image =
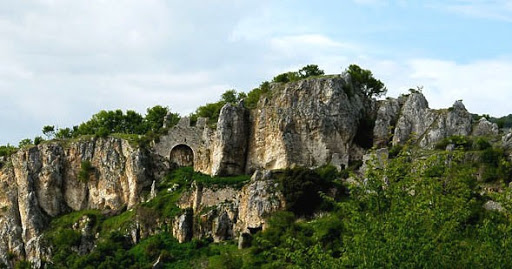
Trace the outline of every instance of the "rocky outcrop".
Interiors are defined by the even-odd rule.
[[[472,125],[471,122],[472,118],[470,113],[466,109],[461,101],[457,101],[451,108],[443,110],[436,110],[428,108],[428,103],[425,97],[419,92],[412,92],[409,96],[401,109],[400,114],[394,132],[392,143],[394,145],[401,145],[412,139],[421,147],[432,148],[438,142],[444,138],[455,135],[462,135],[466,136],[470,134]]]
[[[499,131],[498,125],[496,123],[492,123],[489,121],[484,117],[482,117],[474,127],[473,130],[472,135],[475,136],[484,136],[497,135]]]
[[[7,255],[13,253],[19,258],[28,259],[37,267],[48,254],[46,248],[42,247],[41,235],[48,225],[50,218],[72,211],[87,209],[97,209],[107,211],[119,211],[125,208],[131,208],[145,198],[142,194],[142,190],[149,187],[152,181],[150,176],[148,155],[141,150],[131,147],[127,141],[114,138],[94,139],[72,142],[66,145],[56,142],[47,143],[19,151],[11,157],[10,164],[0,171],[0,180],[2,187],[0,194],[0,208],[4,210],[0,215],[0,231],[2,243],[0,247],[0,259],[7,264]],[[79,177],[84,162],[88,162],[91,166],[83,179]]]
[[[387,147],[393,135],[393,131],[398,119],[401,107],[403,106],[404,102],[403,98],[396,99],[392,98],[388,98],[379,102],[378,107],[377,114],[373,134],[374,145],[377,147]]]
[[[153,146],[155,152],[173,163],[173,151],[178,147],[189,147],[194,169],[210,175],[229,175],[253,172],[257,169],[279,169],[296,165],[311,167],[330,163],[340,168],[348,165],[352,153],[362,156],[360,150],[352,145],[361,121],[365,115],[373,114],[372,106],[364,103],[373,104],[373,100],[365,98],[360,89],[354,89],[348,79],[341,76],[326,77],[302,80],[285,84],[273,82],[269,94],[260,100],[256,108],[249,113],[241,104],[235,105],[227,103],[222,109],[215,129],[203,119],[199,118],[195,126],[185,117]]]
[[[220,188],[214,186],[207,188],[194,185],[193,190],[183,195],[178,204],[185,212],[174,219],[173,232],[174,236],[181,242],[189,240],[192,238],[211,238],[216,242],[234,238],[244,233],[249,233],[265,229],[265,217],[271,213],[283,209],[285,205],[284,197],[278,189],[270,171],[263,172],[257,171],[252,177],[250,182],[240,190],[228,187]]]
[[[271,89],[271,95],[260,100],[256,109],[252,111],[251,117],[252,121],[247,162],[247,171],[253,171],[257,169],[277,169],[289,167],[296,165],[301,166],[312,167],[329,163],[339,167],[346,166],[350,158],[350,148],[364,111],[363,101],[361,95],[355,94],[350,96],[345,92],[344,88],[350,87],[342,77],[337,76],[327,78],[309,79],[286,84],[272,84]]]
[[[249,115],[247,110],[241,102],[236,106],[228,103],[221,109],[219,119],[217,125],[216,137],[213,148],[212,168],[211,175],[232,175],[243,174],[245,171],[245,165],[247,153],[247,146],[249,131]]]

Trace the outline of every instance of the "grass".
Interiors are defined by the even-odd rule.
[[[177,183],[181,185],[188,185],[194,181],[197,183],[207,187],[227,187],[240,188],[251,179],[249,175],[243,175],[223,177],[213,177],[194,171],[192,167],[182,167],[177,169],[170,173],[167,177],[167,182]]]

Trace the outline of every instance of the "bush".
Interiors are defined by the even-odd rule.
[[[473,144],[473,148],[477,150],[485,150],[492,147],[492,146],[485,138],[479,137]]]
[[[89,181],[91,173],[95,170],[94,169],[90,161],[89,160],[85,160],[81,162],[81,167],[78,175],[78,179],[83,182],[85,182]]]
[[[8,144],[7,145],[1,146],[0,147],[0,156],[9,156],[16,152],[17,148]]]
[[[244,103],[247,108],[252,109],[256,108],[257,104],[261,97],[262,96],[266,95],[270,90],[270,84],[268,81],[264,81],[259,87],[254,89],[248,93],[246,98],[244,99]]]
[[[372,72],[369,70],[363,69],[357,65],[352,64],[344,71],[350,75],[352,84],[355,88],[359,88],[365,96],[370,98],[373,97],[379,97],[385,95],[387,91],[387,89],[381,81],[374,78]]]
[[[319,69],[318,65],[311,64],[303,67],[297,71],[288,72],[284,73],[278,75],[273,78],[272,82],[279,83],[286,83],[296,81],[307,78],[316,76],[320,76],[324,75],[324,71],[320,69]]]
[[[290,211],[299,216],[309,216],[313,214],[315,210],[319,209],[322,205],[324,201],[321,196],[320,192],[326,192],[332,185],[330,179],[334,178],[332,169],[327,169],[325,168],[321,170],[325,177],[325,178],[315,171],[305,168],[295,168],[291,169],[286,169],[282,174],[278,176],[280,189],[284,195],[286,202],[286,210]]]
[[[34,145],[38,145],[44,141],[46,141],[40,136],[36,136],[34,139]]]
[[[436,144],[435,148],[439,150],[445,150],[446,148],[449,144],[453,144],[457,149],[462,149],[467,150],[471,149],[471,148],[473,144],[470,138],[466,136],[462,136],[454,135],[456,136],[451,136],[446,138],[442,140]]]

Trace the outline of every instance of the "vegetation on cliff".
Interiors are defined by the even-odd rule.
[[[269,217],[267,229],[254,235],[249,248],[238,250],[236,241],[214,243],[207,238],[180,244],[170,234],[169,227],[165,224],[137,244],[133,243],[128,231],[136,219],[148,221],[176,216],[180,211],[175,204],[182,191],[195,180],[204,184],[214,184],[215,180],[194,172],[189,168],[180,168],[169,175],[159,188],[159,194],[154,199],[120,215],[109,217],[96,211],[75,212],[53,221],[49,236],[56,248],[52,268],[77,267],[111,268],[121,266],[128,268],[150,268],[157,260],[168,268],[343,268],[421,267],[434,268],[459,267],[507,267],[512,265],[512,241],[508,235],[512,233],[512,203],[509,198],[512,192],[507,186],[511,181],[510,167],[503,168],[503,151],[491,142],[478,140],[462,142],[453,150],[424,150],[409,144],[402,147],[382,166],[375,158],[367,163],[365,176],[356,176],[357,170],[347,171],[352,181],[341,180],[348,174],[338,172],[330,166],[315,169],[295,168],[277,173],[288,204],[287,211],[278,212]],[[73,224],[85,215],[91,219],[92,232],[100,235],[95,248],[88,254],[78,255],[77,250],[83,237]],[[218,179],[219,184],[238,184],[242,179]],[[487,170],[504,170],[496,177],[487,178]],[[497,202],[500,206],[488,208],[490,201]],[[338,196],[327,195],[332,190],[338,190]],[[484,191],[492,188],[499,191]],[[166,190],[174,187],[172,193]]]
[[[253,227],[242,249],[238,249],[238,238],[214,244],[214,237],[205,233],[190,241],[181,244],[172,236],[177,218],[193,209],[180,208],[177,204],[187,191],[202,188],[238,190],[251,181],[247,175],[232,177],[212,177],[196,172],[190,167],[174,168],[166,175],[153,182],[156,192],[145,186],[141,195],[143,201],[128,210],[87,210],[61,215],[53,220],[41,239],[51,251],[51,259],[43,262],[49,268],[150,268],[155,266],[166,268],[337,268],[426,267],[430,268],[461,267],[512,267],[512,209],[511,194],[512,169],[510,150],[497,134],[476,137],[457,135],[444,138],[428,149],[420,147],[413,133],[408,142],[398,144],[385,150],[388,154],[382,160],[377,154],[361,167],[361,161],[351,160],[352,164],[340,171],[329,165],[314,168],[295,167],[272,172],[274,182],[264,188],[281,193],[285,201],[282,211],[266,216],[265,226]],[[133,111],[102,111],[75,128],[56,129],[52,126],[42,127],[47,138],[68,139],[84,135],[99,136],[114,135],[146,143],[165,130],[163,124],[165,117],[169,126],[175,125],[180,115],[168,113],[168,108],[157,106],[150,109],[144,117]],[[199,107],[192,116],[192,122],[201,116],[210,118],[210,124],[216,122],[223,104],[243,101],[246,108],[253,109],[261,97],[271,92],[270,82],[265,82],[247,94],[233,90],[226,91],[218,102]],[[346,90],[353,94],[353,88],[362,89],[365,97],[381,96],[387,88],[368,71],[352,64],[346,71],[351,77],[351,83]],[[375,118],[362,117],[353,144],[371,150]],[[272,83],[285,83],[325,75],[316,65],[309,65],[296,72],[288,72],[275,77]],[[91,181],[96,168],[88,161],[82,161],[77,176],[81,184]],[[197,210],[194,221],[209,220],[216,208],[212,205]],[[10,266],[31,266],[27,261],[18,261],[14,253],[9,253]],[[9,156],[17,149],[8,145],[0,147],[0,157]],[[21,148],[38,142],[27,139],[20,142]],[[229,206],[229,201],[222,199],[221,204]],[[191,227],[195,232],[203,227]]]

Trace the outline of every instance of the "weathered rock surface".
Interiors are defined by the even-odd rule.
[[[132,148],[127,141],[114,138],[107,138],[73,142],[64,146],[57,142],[46,143],[39,146],[21,150],[12,156],[9,165],[0,170],[0,183],[2,187],[0,194],[0,232],[2,241],[0,245],[0,260],[8,265],[7,255],[12,252],[19,258],[26,259],[33,262],[35,266],[41,265],[41,259],[45,258],[48,254],[41,241],[42,232],[47,228],[50,218],[75,210],[94,209],[118,211],[126,207],[131,208],[145,198],[141,195],[143,188],[149,187],[152,181],[148,169],[148,157],[142,150]],[[89,161],[93,168],[86,180],[79,180],[78,175],[81,168],[82,161]]]
[[[189,118],[184,118],[154,145],[155,152],[173,162],[173,150],[181,145],[191,148],[194,170],[213,175],[228,175],[253,172],[257,169],[279,169],[295,165],[312,167],[330,163],[340,168],[347,165],[351,157],[351,152],[361,153],[353,150],[353,141],[362,117],[368,113],[361,90],[350,88],[350,96],[345,92],[352,86],[346,77],[335,76],[304,80],[285,84],[276,83],[271,85],[271,94],[259,101],[256,109],[249,114],[242,105],[226,104],[222,109],[215,129],[207,124],[205,119],[198,119],[197,125],[191,126]]]
[[[410,138],[417,142],[420,147],[431,148],[438,142],[444,138],[455,135],[462,135],[466,136],[470,134],[472,126],[471,122],[472,118],[470,113],[466,109],[461,101],[457,101],[451,108],[443,110],[436,110],[428,108],[428,103],[425,97],[419,92],[412,92],[407,99],[400,112],[400,116],[395,127],[393,139],[392,141],[393,145],[398,145],[406,143]]]
[[[164,226],[171,225],[173,235],[181,242],[196,238],[211,237],[216,242],[240,236],[240,247],[246,246],[252,232],[265,229],[265,216],[286,206],[270,170],[298,166],[315,167],[330,163],[340,169],[351,161],[368,159],[367,150],[356,143],[368,119],[375,120],[374,129],[369,131],[377,148],[403,144],[410,141],[428,149],[444,138],[455,135],[494,135],[498,133],[498,127],[484,119],[472,127],[472,117],[459,100],[450,109],[431,110],[426,99],[419,91],[395,99],[390,98],[378,102],[366,99],[358,89],[353,89],[349,77],[331,76],[303,80],[285,84],[272,84],[269,94],[261,98],[256,108],[249,112],[240,104],[226,104],[222,109],[217,124],[209,122],[204,118],[198,118],[196,124],[184,117],[152,146],[151,153],[131,146],[126,140],[112,138],[92,139],[74,142],[51,142],[17,152],[11,158],[1,158],[0,181],[0,261],[10,266],[9,256],[28,260],[38,267],[50,254],[41,237],[51,218],[73,211],[92,209],[117,212],[135,207],[139,203],[155,196],[155,183],[172,164],[193,165],[195,170],[212,175],[230,175],[255,172],[250,182],[241,189],[195,186],[181,198],[179,205],[184,211],[172,221],[149,225],[147,219],[141,218],[129,229],[134,244]],[[384,167],[388,153],[387,149],[375,151],[377,161],[375,167]],[[83,161],[89,161],[92,167],[85,179],[78,180]],[[77,226],[84,238],[92,238],[85,218]],[[86,253],[93,247],[90,240],[81,242],[77,252]],[[512,133],[501,138],[505,149],[512,149]]]
[[[390,141],[393,134],[392,130],[393,131],[399,116],[400,110],[403,105],[400,99],[389,98],[379,102],[378,107],[377,115],[373,132],[374,141],[374,145],[378,147],[386,147]]]
[[[340,167],[348,164],[350,157],[350,148],[357,130],[358,125],[364,111],[362,97],[357,94],[349,97],[343,89],[348,83],[341,77],[324,78],[304,80],[286,84],[273,84],[271,88],[272,96],[261,99],[256,110],[252,111],[252,122],[247,161],[247,171],[253,171],[259,169],[277,169],[289,167],[294,165],[310,167],[331,163],[336,166]]]
[[[250,182],[244,186],[240,191],[229,187],[223,188],[218,188],[214,187],[208,188],[193,186],[193,190],[183,195],[178,205],[187,212],[175,218],[173,229],[173,234],[181,243],[192,238],[200,238],[211,237],[216,242],[234,238],[244,233],[265,229],[265,221],[264,217],[273,212],[283,209],[285,205],[284,197],[278,189],[270,171],[265,172],[257,171],[252,177]],[[189,217],[185,214],[192,214],[194,217]]]
[[[241,103],[236,106],[227,103],[221,110],[217,127],[216,137],[213,148],[212,168],[211,175],[232,175],[243,174],[245,171],[245,165],[247,153],[247,145],[249,133],[249,115],[247,109]]]
[[[496,123],[492,123],[489,121],[484,117],[482,117],[478,122],[473,129],[472,135],[475,136],[482,136],[497,135],[499,131],[498,125]]]

